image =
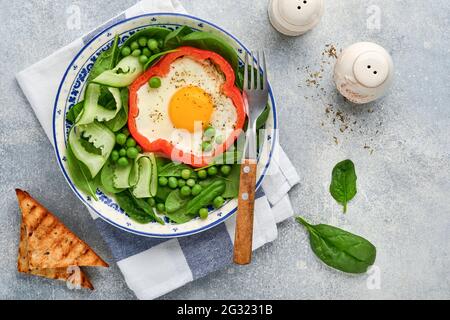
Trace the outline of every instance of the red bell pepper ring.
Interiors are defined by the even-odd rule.
[[[173,52],[166,55],[156,64],[150,68],[135,80],[129,87],[129,110],[128,127],[131,134],[145,152],[154,152],[167,157],[173,160],[189,164],[195,167],[202,167],[208,165],[213,159],[227,150],[232,146],[241,133],[244,125],[246,114],[245,116],[244,104],[241,92],[235,85],[235,74],[233,68],[223,57],[216,53],[191,47],[179,47],[176,52]],[[237,115],[237,119],[232,134],[225,140],[223,144],[215,148],[214,153],[210,156],[203,156],[199,157],[178,149],[168,141],[164,139],[158,139],[150,142],[148,138],[139,133],[136,126],[136,118],[140,112],[137,103],[137,91],[144,85],[154,76],[163,77],[168,74],[171,64],[177,59],[184,56],[188,56],[199,61],[210,60],[219,68],[225,76],[225,82],[222,87],[222,92],[231,99],[236,109]]]

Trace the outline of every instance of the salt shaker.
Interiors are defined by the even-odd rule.
[[[275,29],[284,34],[290,36],[298,36],[303,34],[315,27],[319,23],[324,11],[324,0],[270,0],[268,12],[271,23]]]
[[[344,50],[340,55],[337,60],[334,71],[334,81],[339,92],[350,101],[359,104],[367,103],[375,100],[384,95],[390,86],[392,81],[394,68],[392,59],[388,52],[381,46],[370,42],[361,42],[352,45]]]

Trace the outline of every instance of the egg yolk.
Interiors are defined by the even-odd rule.
[[[175,128],[188,130],[190,132],[194,132],[196,125],[198,128],[200,121],[202,129],[204,129],[208,126],[210,118],[213,112],[213,102],[210,95],[200,88],[195,86],[187,86],[189,87],[184,87],[175,92],[170,101],[169,106],[169,116]]]

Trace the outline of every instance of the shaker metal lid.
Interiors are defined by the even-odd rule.
[[[269,6],[269,17],[272,24],[278,31],[287,35],[294,36],[303,34],[317,25],[320,20],[324,10],[324,0],[271,0]]]

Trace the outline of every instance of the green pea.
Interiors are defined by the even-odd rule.
[[[199,215],[201,219],[206,219],[208,216],[208,209],[206,208],[201,208],[199,211]]]
[[[204,136],[207,138],[211,138],[214,137],[215,133],[215,129],[212,127],[208,127],[204,132]]]
[[[152,207],[155,207],[156,203],[155,199],[153,198],[148,198],[147,200],[148,204]]]
[[[168,186],[172,189],[176,189],[178,186],[178,180],[174,177],[169,177],[168,182]]]
[[[127,157],[131,159],[135,159],[138,155],[139,152],[138,151],[136,147],[129,147],[127,150]]]
[[[216,196],[218,197],[214,198],[213,203],[214,208],[218,209],[219,208],[223,205],[225,200],[224,199],[224,198],[220,196]]]
[[[124,167],[128,165],[128,159],[125,157],[121,157],[117,160],[117,164],[122,167]]]
[[[156,207],[159,212],[163,212],[165,211],[165,207],[164,203],[158,203],[156,206]]]
[[[148,57],[146,55],[143,55],[139,56],[139,61],[141,64],[145,64],[148,60]]]
[[[127,153],[125,148],[121,148],[119,151],[119,155],[122,157],[125,157]]]
[[[137,49],[139,49],[139,45],[137,41],[133,41],[130,45],[130,49],[133,51]]]
[[[189,179],[186,181],[186,185],[190,186],[188,187],[193,187],[196,183],[197,182],[193,179]]]
[[[191,172],[191,170],[187,169],[183,169],[181,172],[181,177],[186,180],[189,179]]]
[[[132,51],[131,55],[135,57],[139,57],[141,55],[141,51],[140,49],[136,49]]]
[[[145,37],[141,37],[138,39],[138,43],[141,47],[145,47],[147,44],[147,38]]]
[[[202,143],[202,150],[206,152],[208,152],[212,150],[212,146],[210,142],[206,141],[205,141],[203,142]]]
[[[201,179],[206,179],[207,177],[207,171],[203,169],[201,171],[200,169],[197,173],[197,174],[200,180]]]
[[[218,144],[222,144],[224,141],[224,139],[222,135],[219,135],[215,137],[215,143]]]
[[[117,150],[113,150],[111,153],[111,157],[112,161],[117,161],[119,158],[119,152]]]
[[[161,85],[161,81],[159,77],[152,77],[149,81],[149,83],[148,81],[150,87],[153,88],[159,88]]]
[[[200,193],[202,190],[202,186],[198,184],[195,184],[192,188],[191,192],[193,196],[195,196],[199,194],[200,194]]]
[[[208,168],[207,171],[208,175],[212,176],[216,175],[218,171],[216,166],[212,166]]]
[[[147,43],[148,48],[153,51],[156,51],[154,50],[158,49],[158,41],[154,39],[149,39]]]
[[[177,184],[179,185],[177,186],[181,188],[186,185],[186,181],[183,179],[178,179]]]
[[[168,179],[165,177],[159,177],[158,181],[160,186],[166,186],[168,183]]]
[[[129,129],[128,131],[127,127],[124,127],[121,131],[122,133],[128,137],[130,134]]]
[[[150,50],[146,47],[147,48],[143,48],[142,51],[143,55],[148,56],[146,57],[150,57],[152,54]]]
[[[131,54],[131,50],[130,47],[126,46],[124,46],[121,50],[122,57],[123,55],[124,57],[129,55]]]
[[[126,142],[126,146],[129,147],[134,147],[136,146],[136,142],[132,137],[128,137],[130,138],[127,138]]]
[[[122,133],[118,133],[116,136],[116,143],[120,145],[124,145],[126,143],[127,137],[126,135]]]
[[[181,195],[185,197],[189,196],[191,193],[191,188],[188,186],[183,186],[182,188],[181,186],[180,193]]]
[[[220,169],[221,173],[225,176],[229,175],[231,170],[231,166],[227,165],[222,165]]]

